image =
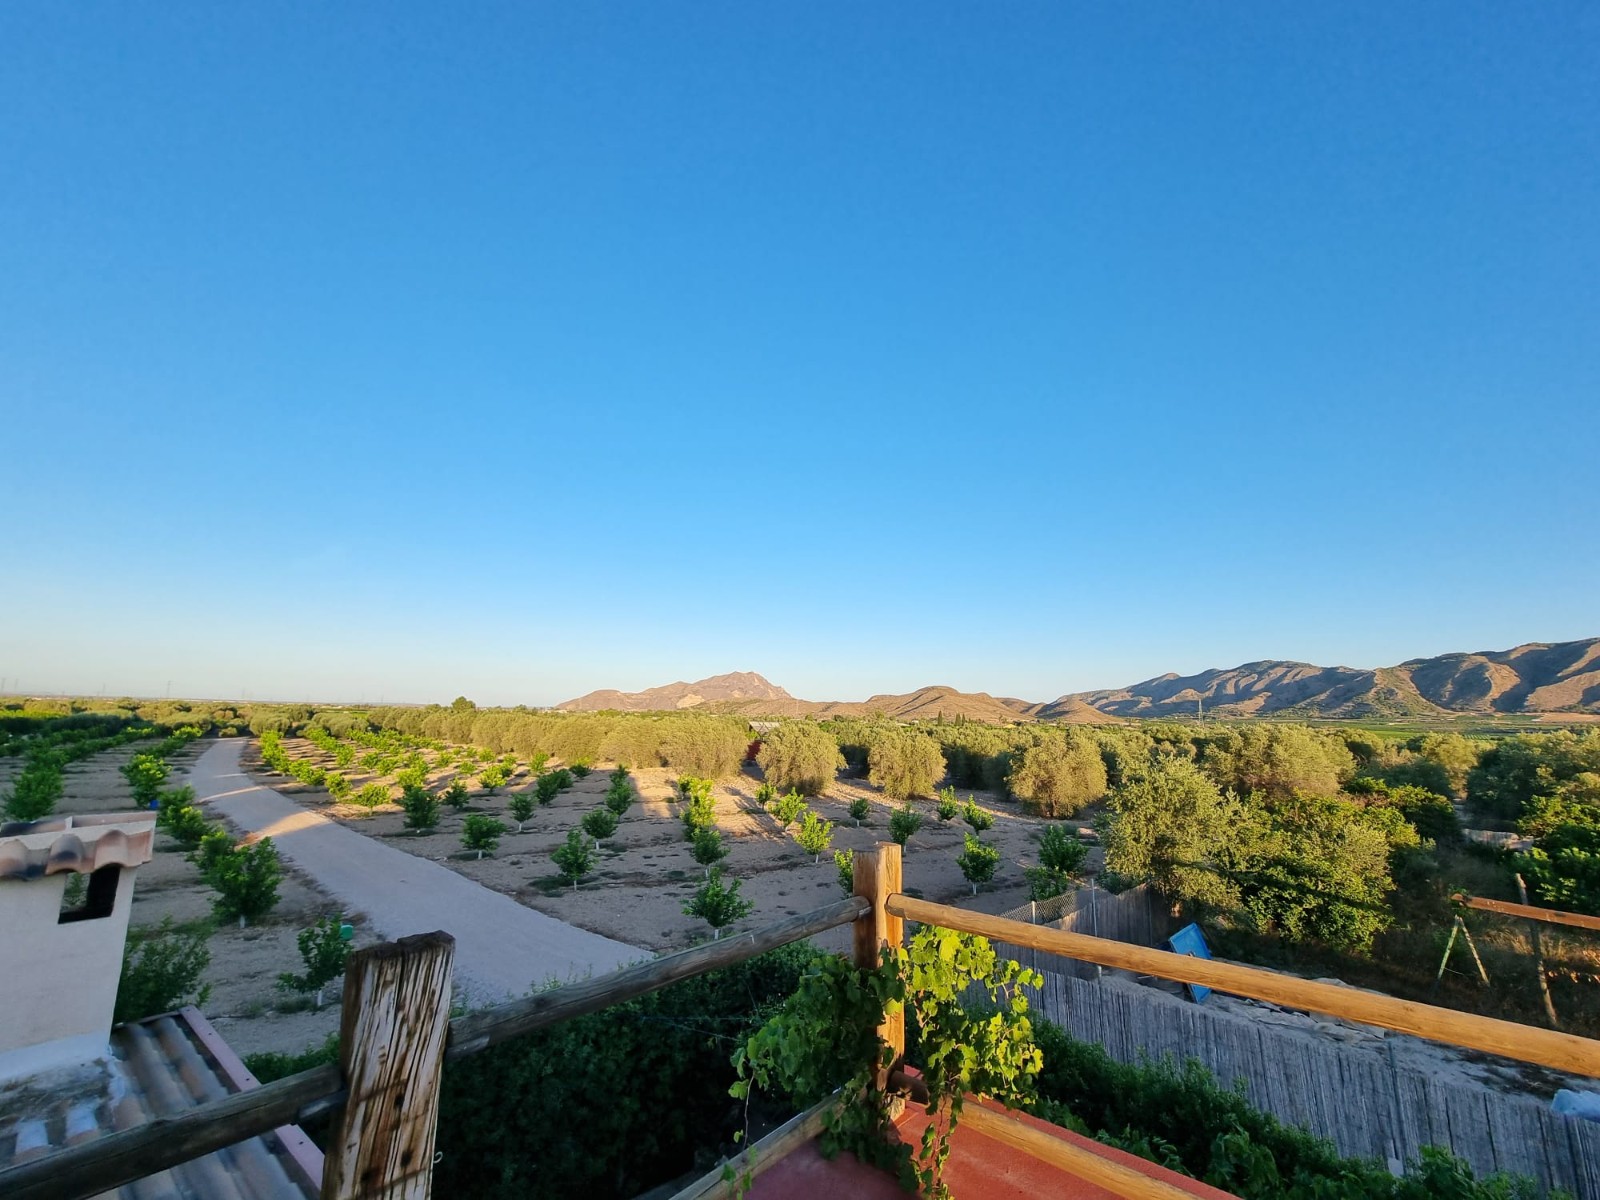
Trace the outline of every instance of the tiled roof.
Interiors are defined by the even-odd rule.
[[[91,816],[70,816],[31,822],[14,822],[0,825],[0,879],[31,879],[64,872],[89,873],[105,865],[140,866],[152,858],[155,814],[150,812]]]
[[[259,1085],[196,1008],[189,1009],[114,1028],[110,1036],[113,1059],[0,1089],[0,1166],[27,1161],[63,1147],[75,1145]],[[306,1200],[320,1195],[321,1155],[297,1127],[287,1126],[184,1164],[110,1193],[122,1200]]]

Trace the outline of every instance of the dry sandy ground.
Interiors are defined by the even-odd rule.
[[[461,829],[466,814],[443,808],[438,830],[422,836],[405,829],[401,810],[392,804],[373,810],[333,803],[326,793],[264,769],[252,746],[243,757],[244,768],[267,785],[389,844],[436,861],[536,909],[583,928],[656,951],[679,949],[708,938],[709,927],[681,911],[705,876],[684,838],[669,769],[636,769],[631,776],[640,798],[623,818],[615,836],[601,844],[596,871],[576,889],[562,884],[550,855],[587,811],[599,806],[609,785],[609,764],[603,764],[532,817],[519,834],[507,811],[508,793],[531,789],[532,781],[524,767],[495,795],[474,794],[469,812],[489,812],[510,827],[495,853],[480,860],[462,848]],[[760,776],[750,767],[744,775],[718,783],[714,793],[719,828],[730,837],[731,852],[722,865],[754,907],[733,929],[752,928],[817,907],[842,895],[830,851],[816,863],[753,799]],[[998,818],[983,839],[1001,849],[1002,860],[994,881],[974,897],[957,864],[967,826],[959,821],[939,822],[929,801],[916,802],[926,824],[908,842],[903,860],[906,891],[931,899],[1000,913],[1028,902],[1022,867],[1037,863],[1036,843],[1043,821],[1023,815],[1015,802],[976,792],[974,796]],[[866,848],[888,838],[888,817],[895,805],[863,780],[842,780],[810,806],[835,824],[833,848]],[[285,740],[285,751],[331,767],[331,758],[303,739]],[[868,797],[873,811],[859,829],[847,814],[850,800],[856,796]],[[821,937],[818,944],[843,949],[849,932],[839,929]],[[456,773],[448,770],[430,774],[430,787],[439,791]],[[357,771],[347,773],[356,789],[372,778]]]
[[[280,903],[260,924],[241,930],[231,924],[218,929],[209,939],[211,962],[202,979],[212,990],[202,1010],[237,1053],[242,1055],[264,1050],[298,1053],[339,1028],[338,983],[329,990],[330,1001],[319,1011],[279,1011],[297,1008],[296,999],[275,986],[280,973],[303,970],[296,941],[301,928],[338,911],[308,880],[288,870],[279,888]],[[168,916],[180,925],[204,920],[210,915],[212,892],[178,846],[158,833],[153,860],[138,870],[130,925],[134,930],[155,926]],[[134,743],[70,765],[64,772],[64,795],[56,810],[62,814],[114,813],[133,810],[132,796],[119,768],[146,745]],[[193,742],[171,759],[170,787],[180,785],[189,767],[211,740]],[[20,758],[0,759],[0,790],[21,768]],[[356,946],[375,941],[356,917]]]

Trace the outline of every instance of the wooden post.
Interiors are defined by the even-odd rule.
[[[856,852],[853,868],[854,894],[867,900],[873,908],[854,923],[854,961],[857,968],[874,969],[881,963],[881,952],[884,947],[898,948],[903,944],[904,919],[886,912],[885,903],[889,895],[899,892],[902,886],[901,846],[892,842],[880,842],[873,850]],[[901,1068],[905,1051],[905,1013],[902,1005],[887,1013],[878,1034],[893,1050],[891,1065],[878,1070],[875,1086],[880,1090],[886,1088],[890,1071]]]
[[[1549,989],[1542,946],[1542,940],[1539,925],[1536,921],[1529,920],[1529,929],[1541,996],[1552,1029],[1560,1029],[1560,1025]],[[1518,873],[1514,876],[1518,887],[1520,901],[1525,907],[1528,903],[1528,894],[1522,875]]]
[[[441,1070],[448,1029],[454,938],[445,932],[433,932],[375,946],[352,954],[346,967],[341,1028],[341,1067],[349,1097],[327,1148],[321,1194],[324,1200],[426,1200],[430,1196]]]

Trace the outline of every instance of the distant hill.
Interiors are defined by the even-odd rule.
[[[1448,654],[1383,668],[1322,667],[1300,662],[1268,660],[1183,677],[1171,673],[1124,688],[1071,694],[1041,708],[1040,715],[1075,701],[1116,717],[1193,716],[1200,705],[1207,714],[1236,717],[1273,715],[1360,718],[1469,713],[1600,712],[1600,638],[1554,644],[1530,643],[1505,651]]]
[[[1051,721],[1094,723],[1149,717],[1193,717],[1199,706],[1206,715],[1353,718],[1443,716],[1455,713],[1551,713],[1600,714],[1600,638],[1554,644],[1529,643],[1507,651],[1448,654],[1380,668],[1323,667],[1296,661],[1265,660],[1188,676],[1168,674],[1123,688],[1073,693],[1045,703],[959,691],[939,684],[904,694],[882,694],[860,702],[803,701],[751,671],[721,675],[689,683],[679,682],[639,692],[597,691],[557,706],[567,711],[641,711],[704,708],[754,717],[857,717],[880,715],[903,721],[963,718],[983,722]]]
[[[691,708],[709,704],[750,700],[783,702],[794,700],[788,692],[753,672],[735,672],[707,678],[690,683],[678,682],[633,693],[610,690],[595,691],[557,705],[559,709],[571,711],[643,711]]]

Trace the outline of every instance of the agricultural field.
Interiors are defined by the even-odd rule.
[[[682,911],[708,875],[686,834],[679,772],[663,767],[635,768],[626,774],[635,798],[621,814],[615,832],[596,841],[594,866],[573,887],[552,858],[589,814],[603,807],[615,763],[578,764],[588,771],[542,805],[535,795],[537,772],[518,760],[508,780],[490,793],[478,781],[486,760],[475,750],[469,767],[460,764],[465,747],[444,746],[448,765],[436,766],[441,750],[413,747],[429,764],[421,786],[438,797],[459,781],[469,790],[464,808],[440,803],[436,826],[426,832],[408,828],[395,773],[380,776],[355,764],[343,771],[348,797],[338,802],[320,786],[271,770],[252,745],[242,763],[260,781],[356,830],[443,865],[565,922],[654,951],[680,949],[711,936],[708,924]],[[890,819],[903,807],[861,778],[840,778],[823,796],[806,798],[805,808],[832,826],[830,845],[815,855],[798,842],[801,819],[787,824],[757,797],[763,780],[759,768],[748,762],[738,773],[710,785],[714,824],[728,850],[719,870],[752,908],[727,928],[753,927],[815,907],[842,894],[834,852],[865,848],[891,838]],[[997,913],[1028,903],[1030,889],[1022,871],[1038,863],[1038,840],[1046,821],[1022,813],[1019,803],[982,790],[959,792],[962,809],[969,800],[994,818],[981,838],[999,853],[992,882],[980,884],[976,895],[958,863],[973,828],[959,814],[941,821],[936,800],[914,800],[911,807],[923,821],[905,842],[904,877],[908,893]],[[303,738],[283,738],[280,746],[291,762],[338,772],[336,754]],[[495,849],[481,857],[462,842],[468,820],[488,816],[506,826]],[[371,808],[350,799],[376,784],[388,797]],[[519,824],[515,807],[525,795],[532,810]],[[851,803],[866,804],[859,826],[851,814]],[[541,768],[555,774],[562,764],[547,760]],[[841,946],[849,931],[831,931]]]
[[[152,861],[138,869],[128,942],[135,947],[169,921],[168,935],[204,934],[209,960],[197,983],[209,993],[198,1007],[241,1056],[263,1052],[296,1053],[338,1031],[338,986],[331,987],[320,1010],[309,999],[277,987],[281,974],[299,972],[303,965],[297,941],[302,930],[325,916],[338,915],[338,909],[308,879],[284,865],[275,908],[241,928],[234,922],[217,921],[213,912],[214,891],[180,845],[158,829]],[[149,751],[149,742],[136,741],[64,766],[62,792],[52,816],[112,813],[139,808],[123,770],[136,755]],[[187,771],[209,742],[196,739],[166,756],[169,787],[182,787]],[[0,757],[0,795],[8,792],[25,765],[21,756]],[[353,946],[373,942],[360,914],[342,914],[354,927]]]

